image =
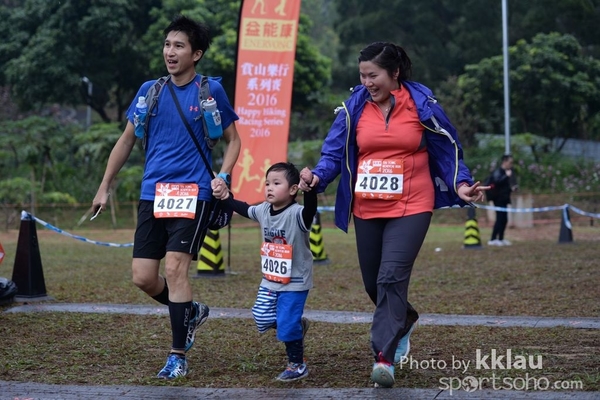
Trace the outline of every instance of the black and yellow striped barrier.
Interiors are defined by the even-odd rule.
[[[463,245],[463,248],[473,249],[477,249],[482,248],[482,245],[477,220],[475,216],[475,212],[474,208],[468,208],[468,218],[465,224],[465,233]]]
[[[197,277],[211,277],[216,275],[220,276],[224,276],[225,270],[223,256],[218,231],[208,230],[200,250],[197,269]]]

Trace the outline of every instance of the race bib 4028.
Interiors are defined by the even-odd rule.
[[[370,159],[364,161],[359,165],[355,190],[355,194],[365,199],[396,200],[401,198],[403,190],[403,159]]]

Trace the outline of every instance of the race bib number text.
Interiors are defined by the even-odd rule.
[[[270,281],[285,284],[289,283],[291,280],[292,266],[292,246],[287,244],[281,244],[266,242],[265,241],[261,247],[261,267],[264,278]]]
[[[397,200],[401,198],[403,190],[403,160],[386,159],[382,160],[378,159],[365,160],[359,167],[355,189],[356,195],[366,199]]]
[[[157,218],[185,218],[194,219],[195,217],[198,194],[199,190],[197,184],[165,183],[157,183],[156,186],[154,206],[154,216]]]

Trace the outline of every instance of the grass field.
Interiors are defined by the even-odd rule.
[[[101,384],[180,385],[198,387],[283,387],[274,378],[284,367],[286,358],[283,344],[278,343],[272,331],[260,337],[249,319],[209,319],[198,336],[196,345],[188,354],[192,373],[185,380],[165,383],[153,378],[162,365],[171,342],[168,316],[148,316],[63,313],[15,314],[0,313],[0,379],[52,383]],[[600,313],[599,291],[600,277],[599,261],[600,227],[583,224],[573,227],[574,243],[558,244],[559,224],[548,224],[529,229],[509,229],[506,237],[513,241],[512,247],[492,248],[486,246],[490,227],[480,227],[483,250],[463,249],[464,227],[433,224],[412,273],[409,299],[421,313],[504,315],[560,317],[598,317]],[[411,356],[417,361],[431,360],[446,363],[445,368],[397,368],[396,378],[398,387],[438,388],[442,378],[472,376],[480,378],[502,377],[511,379],[528,376],[556,381],[581,382],[583,390],[600,390],[600,331],[588,329],[420,326],[413,335]],[[38,238],[47,292],[58,302],[156,304],[130,282],[130,248],[110,248],[86,243],[42,229],[38,227]],[[370,353],[368,324],[340,324],[313,322],[306,338],[306,355],[310,371],[308,378],[293,384],[297,387],[368,387],[372,358]],[[220,232],[227,274],[220,278],[191,279],[196,298],[213,307],[251,308],[260,278],[258,257],[259,233],[255,227],[238,227],[234,224],[229,242],[227,229]],[[347,235],[325,224],[322,230],[324,245],[330,265],[315,265],[315,287],[309,295],[307,309],[372,312],[373,307],[364,292],[357,264],[353,231]],[[452,367],[452,359],[475,364],[477,348],[487,355],[494,349],[500,354],[542,357],[543,368],[499,370],[471,369],[462,371]],[[0,232],[7,256],[0,268],[0,276],[11,278],[18,231]],[[132,240],[132,230],[96,231],[80,230],[76,234],[93,240],[126,243]],[[196,276],[195,263],[189,275]]]

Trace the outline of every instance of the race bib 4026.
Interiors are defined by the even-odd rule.
[[[285,284],[289,283],[291,280],[292,268],[292,246],[288,244],[283,244],[264,242],[261,247],[261,267],[264,278],[270,281]]]

